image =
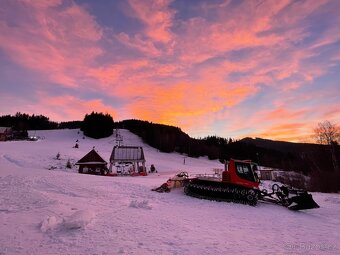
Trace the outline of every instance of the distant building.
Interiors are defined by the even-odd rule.
[[[281,170],[281,169],[270,168],[270,167],[259,166],[258,169],[258,173],[260,180],[267,180],[278,181],[282,181],[282,178],[290,172]]]
[[[262,180],[273,180],[275,179],[277,170],[269,167],[259,166],[258,169],[258,175],[261,181]]]
[[[93,148],[91,151],[82,158],[75,164],[79,166],[79,173],[98,174],[104,175],[108,173],[107,163]]]
[[[262,180],[272,180],[272,170],[259,170],[259,178]]]
[[[0,127],[0,141],[5,141],[11,139],[13,135],[13,131],[11,127]]]
[[[113,165],[115,166],[118,174],[139,175],[147,175],[145,164],[146,161],[144,156],[143,147],[133,146],[115,146],[112,151],[110,159],[110,172],[112,172]]]

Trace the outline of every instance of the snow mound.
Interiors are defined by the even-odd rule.
[[[63,227],[65,229],[75,229],[84,228],[94,219],[95,215],[95,213],[89,210],[78,210],[80,211],[76,211],[75,213],[68,217],[64,218]]]
[[[148,204],[150,203],[146,200],[145,200],[138,202],[137,200],[133,200],[132,202],[131,200],[129,207],[135,208],[150,209],[148,210],[152,209],[151,205]]]
[[[50,230],[54,230],[54,229],[58,228],[63,221],[63,219],[59,218],[58,218],[55,216],[48,216],[42,221],[41,225],[40,230],[44,233]]]
[[[65,217],[62,218],[54,216],[48,216],[43,220],[41,224],[40,229],[43,233],[54,230],[60,230],[58,231],[64,230],[79,229],[84,228],[92,221],[95,216],[95,215],[92,211],[86,210],[79,210],[72,214],[72,215]]]

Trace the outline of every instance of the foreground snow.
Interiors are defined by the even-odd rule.
[[[191,173],[210,173],[213,168],[223,168],[222,164],[202,158],[198,159],[186,158],[184,166],[184,155],[162,153],[142,143],[139,138],[125,130],[121,131],[125,145],[143,145],[148,167],[153,163],[159,173],[143,177],[107,177],[78,174],[76,168],[70,169],[65,168],[67,160],[75,162],[91,150],[93,145],[104,159],[108,160],[115,142],[113,137],[97,140],[85,138],[75,130],[59,130],[55,131],[41,131],[34,134],[46,138],[36,142],[0,142],[0,254],[237,254],[340,254],[340,194],[312,194],[315,200],[322,208],[308,211],[294,212],[282,207],[260,202],[256,207],[230,203],[222,203],[197,199],[185,196],[181,190],[175,190],[170,193],[157,193],[149,191],[180,171],[187,171]],[[78,138],[80,149],[72,148]],[[60,160],[54,159],[58,152],[62,155]]]

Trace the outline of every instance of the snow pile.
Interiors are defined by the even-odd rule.
[[[48,216],[43,220],[41,224],[40,229],[43,233],[54,230],[68,230],[85,228],[89,223],[91,223],[95,216],[94,212],[93,212],[89,210],[80,210],[78,211],[77,211],[71,215],[63,218],[55,216]]]
[[[64,218],[63,223],[63,228],[66,229],[75,229],[84,228],[94,219],[95,215],[95,214],[93,211],[89,210],[79,210],[72,214],[71,216]]]
[[[48,216],[42,221],[40,229],[43,233],[48,232],[48,231],[57,229],[62,223],[63,221],[64,220],[55,216]]]
[[[138,202],[137,200],[133,200],[132,202],[131,200],[129,207],[135,208],[150,209],[148,210],[152,209],[152,206],[150,206],[148,201],[146,200],[145,200]]]

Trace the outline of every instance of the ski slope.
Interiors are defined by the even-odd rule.
[[[340,194],[313,193],[314,199],[322,208],[306,211],[294,212],[282,207],[270,204],[260,203],[255,207],[238,204],[208,201],[185,196],[180,188],[169,193],[160,193],[149,191],[181,171],[192,173],[211,173],[213,168],[224,168],[221,163],[203,158],[187,158],[177,153],[162,153],[142,142],[140,138],[125,130],[120,130],[124,145],[143,146],[148,168],[154,163],[158,173],[142,177],[110,177],[79,174],[75,166],[71,169],[66,169],[66,163],[69,159],[73,164],[91,150],[93,146],[104,159],[108,161],[113,147],[116,143],[114,136],[97,140],[83,137],[82,133],[77,130],[32,131],[31,134],[41,136],[44,140],[0,142],[0,254],[169,254],[340,254]],[[79,149],[72,148],[77,140],[79,140]],[[54,159],[59,151],[61,160]]]

